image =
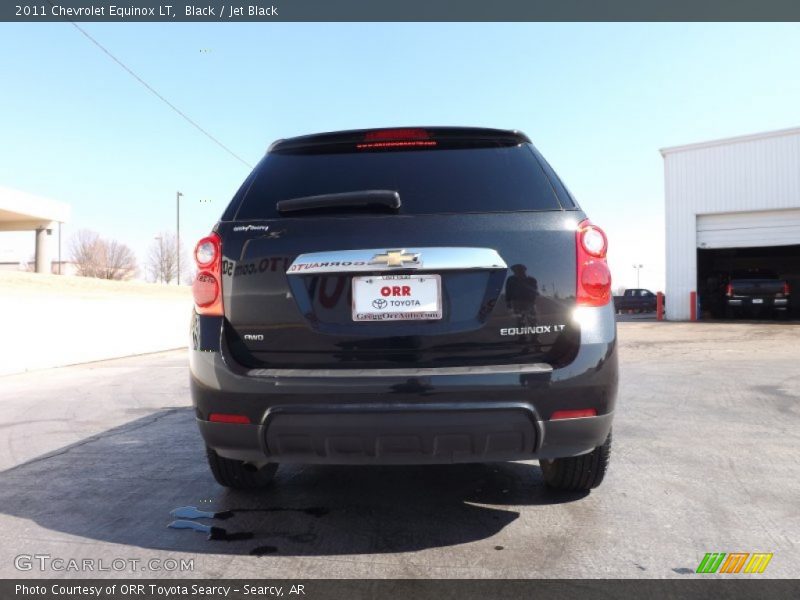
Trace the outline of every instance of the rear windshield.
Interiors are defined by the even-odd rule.
[[[269,153],[259,164],[236,215],[237,220],[269,219],[280,217],[275,204],[281,200],[326,194],[370,190],[390,190],[399,192],[402,203],[399,214],[410,214],[552,210],[561,208],[550,182],[529,146],[521,145],[496,147],[313,154],[303,153]]]

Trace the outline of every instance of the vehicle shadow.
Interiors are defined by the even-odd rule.
[[[322,466],[282,465],[272,487],[259,493],[232,492],[216,484],[208,470],[191,408],[165,410],[0,472],[0,513],[30,520],[47,529],[94,540],[150,549],[222,554],[343,555],[403,552],[468,543],[489,538],[518,519],[520,506],[565,503],[582,498],[586,494],[556,494],[545,489],[538,466],[525,463],[500,463],[435,466]],[[195,505],[202,510],[233,512],[232,518],[199,521],[236,533],[253,534],[249,540],[209,540],[204,533],[167,528],[172,508]]]

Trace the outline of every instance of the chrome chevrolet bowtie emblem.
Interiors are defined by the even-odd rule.
[[[419,253],[406,253],[404,249],[398,250],[389,250],[384,253],[374,255],[369,264],[379,264],[391,267],[397,267],[418,268],[421,264]]]

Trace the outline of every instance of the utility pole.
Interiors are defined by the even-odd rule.
[[[176,241],[176,252],[177,274],[176,284],[180,286],[180,203],[180,199],[183,195],[180,191],[176,191],[176,198],[177,230]]]
[[[637,289],[640,288],[640,269],[644,267],[643,266],[642,264],[634,264],[633,267],[636,271],[637,279]]]

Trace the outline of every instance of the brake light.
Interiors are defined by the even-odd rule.
[[[790,286],[788,282],[784,282],[783,287],[783,293],[785,296],[789,296],[790,294]]]
[[[201,315],[220,316],[224,315],[222,300],[222,258],[221,239],[217,233],[213,233],[198,242],[195,248],[194,255],[197,269],[197,273],[192,288],[196,312]]]
[[[733,287],[731,283],[728,283],[726,287],[726,295],[727,297],[731,297],[733,294]]]
[[[430,135],[425,129],[419,128],[397,128],[393,129],[387,129],[371,131],[367,132],[364,136],[364,141],[368,142],[383,141],[418,140],[425,140],[430,139]]]
[[[364,135],[363,142],[356,145],[357,149],[397,148],[398,147],[425,147],[436,146],[437,142],[431,139],[429,133],[425,129],[417,128],[400,128],[398,129],[389,129],[372,131],[368,132]]]
[[[582,306],[603,306],[609,302],[611,295],[611,276],[606,257],[608,245],[606,236],[602,229],[594,225],[587,219],[579,224],[576,232],[577,276],[577,305]]]

